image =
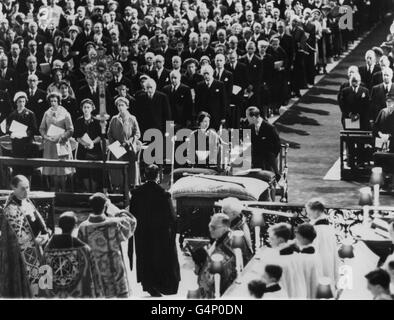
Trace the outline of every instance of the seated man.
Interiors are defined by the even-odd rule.
[[[312,244],[316,236],[316,232],[314,228],[311,224],[304,223],[298,226],[295,232],[296,241],[299,248],[300,252],[299,258],[301,262],[305,280],[306,281],[307,295],[307,299],[315,299],[316,297],[317,290],[319,278],[323,277],[322,276],[322,267],[321,263],[320,258]]]
[[[214,275],[210,272],[211,258],[213,254],[219,254],[224,257],[223,264],[223,268],[221,273],[220,292],[221,296],[223,294],[236,278],[235,257],[231,244],[231,239],[230,220],[228,216],[222,213],[219,213],[212,216],[209,227],[211,238],[215,240],[207,252],[206,258],[204,262],[200,264],[201,268],[198,268],[197,262],[195,271],[198,276],[198,283],[200,290],[201,298],[214,298]]]
[[[251,131],[252,157],[252,167],[275,172],[276,180],[279,181],[281,176],[279,172],[277,160],[278,155],[281,149],[281,144],[279,136],[274,126],[261,117],[260,110],[256,107],[251,106],[246,111],[246,117],[249,124],[248,130],[249,128]]]
[[[51,267],[53,271],[53,286],[52,290],[48,290],[49,296],[60,298],[94,298],[102,296],[101,284],[98,277],[97,267],[94,261],[90,247],[72,235],[77,223],[77,218],[74,212],[65,212],[60,216],[58,224],[60,229],[62,230],[62,234],[55,234],[50,240],[44,251],[44,257],[47,265]]]
[[[377,269],[368,273],[365,277],[368,282],[368,290],[373,294],[373,300],[392,300],[390,293],[390,277],[389,273],[385,270],[381,269]]]
[[[230,197],[229,198],[223,199],[221,203],[222,207],[222,211],[229,217],[230,221],[230,227],[232,231],[240,230],[244,232],[244,245],[242,249],[244,266],[249,262],[253,255],[253,250],[250,232],[250,230],[246,220],[242,213],[243,206],[239,199]]]
[[[93,213],[89,215],[88,219],[81,223],[78,233],[78,238],[89,245],[92,250],[94,261],[97,264],[99,276],[103,286],[105,298],[118,297],[128,297],[130,293],[128,284],[127,273],[122,254],[121,242],[128,240],[134,233],[136,226],[136,219],[128,212],[124,211],[120,211],[113,217],[108,217],[105,213],[109,204],[109,200],[103,193],[96,193],[89,198],[89,202],[92,209]]]
[[[263,281],[265,282],[266,286],[263,297],[264,300],[274,300],[287,299],[288,297],[286,293],[282,288],[279,283],[281,279],[283,271],[279,265],[266,265],[263,276]]]

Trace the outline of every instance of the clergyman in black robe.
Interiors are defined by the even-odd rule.
[[[132,191],[130,210],[137,220],[137,226],[135,236],[136,266],[137,268],[137,282],[141,283],[144,291],[147,291],[151,296],[171,295],[177,293],[180,279],[180,270],[176,246],[176,215],[171,201],[170,194],[157,184],[159,172],[157,165],[149,165],[146,170],[146,174],[147,182]],[[133,246],[130,242],[128,246]]]

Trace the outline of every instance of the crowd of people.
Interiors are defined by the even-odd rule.
[[[20,174],[11,180],[13,190],[0,214],[0,254],[0,297],[27,298],[126,298],[135,294],[136,286],[130,279],[130,272],[133,268],[134,240],[137,281],[151,297],[178,295],[181,273],[176,244],[176,216],[170,196],[158,183],[159,169],[155,164],[146,168],[148,181],[133,191],[131,206],[125,210],[119,210],[103,193],[94,193],[89,200],[91,214],[81,224],[74,212],[68,211],[60,215],[58,223],[59,231],[52,233],[29,197],[29,180]],[[268,229],[268,245],[260,248],[252,243],[250,227],[242,202],[236,198],[224,198],[220,204],[222,212],[213,214],[209,223],[210,244],[188,249],[194,264],[197,290],[189,290],[188,297],[210,299],[226,294],[237,278],[242,282],[239,264],[246,266],[254,257],[253,280],[244,284],[248,288],[247,292],[238,291],[232,292],[232,297],[255,299],[299,299],[340,298],[342,287],[340,267],[343,263],[344,255],[339,248],[334,227],[329,220],[324,203],[319,199],[312,199],[305,204],[307,219],[296,226],[282,222],[270,225]],[[394,256],[391,249],[391,255],[380,261],[374,270],[365,274],[365,287],[376,300],[392,300],[391,291],[394,284]],[[394,247],[394,222],[388,228]],[[129,266],[126,262],[125,245],[128,241]],[[216,287],[215,275],[220,272],[220,286]],[[355,269],[353,278],[345,280],[360,282]],[[221,268],[217,270],[216,257],[221,256]],[[366,259],[367,255],[357,251],[358,259]],[[191,289],[193,282],[192,278],[184,280]],[[320,290],[325,278],[325,296]],[[363,261],[362,264],[371,265],[371,261]],[[149,201],[154,196],[155,202]]]
[[[7,122],[3,133],[10,135],[12,143],[11,156],[20,158],[41,157],[48,159],[102,160],[102,139],[108,139],[109,143],[118,141],[127,151],[119,160],[131,161],[130,179],[132,186],[139,183],[138,160],[142,138],[146,130],[154,128],[165,133],[166,121],[174,121],[176,129],[187,128],[196,129],[196,121],[203,111],[209,114],[211,128],[217,130],[222,126],[238,128],[247,108],[253,106],[258,108],[263,118],[278,113],[281,106],[286,105],[291,97],[300,95],[300,90],[313,85],[316,74],[326,72],[326,63],[337,58],[358,35],[378,20],[384,12],[385,1],[372,2],[363,0],[327,1],[316,0],[292,1],[187,1],[132,1],[66,0],[31,1],[3,0],[0,6],[0,123]],[[41,173],[48,178],[52,190],[64,190],[66,178],[75,173],[73,168],[44,168]],[[102,175],[93,170],[84,169],[77,172],[86,189],[94,190],[103,183]],[[110,117],[108,128],[104,132],[95,116],[105,110]],[[95,68],[103,61],[108,70],[104,89]],[[32,168],[14,167],[13,174],[32,175]],[[121,174],[114,172],[111,178],[112,187],[119,190]],[[342,21],[345,9],[352,8],[350,21]],[[43,152],[37,150],[37,135],[42,137]]]
[[[353,65],[348,68],[348,80],[340,85],[338,96],[338,102],[342,115],[341,121],[344,130],[351,130],[372,131],[376,142],[373,148],[375,150],[392,153],[394,152],[394,141],[393,137],[394,129],[394,92],[393,79],[394,57],[393,50],[394,46],[392,29],[386,40],[378,46],[373,47],[366,51],[365,56],[365,63],[359,66]],[[347,144],[347,166],[353,169],[357,168],[360,169],[367,167],[372,159],[372,153],[368,151],[366,145],[362,142],[353,141]],[[387,172],[391,177],[390,185],[392,188],[392,172]],[[386,166],[390,167],[390,163]]]

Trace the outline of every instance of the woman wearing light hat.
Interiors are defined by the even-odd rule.
[[[75,121],[75,129],[74,136],[78,142],[78,148],[76,156],[77,160],[101,160],[102,156],[101,139],[101,129],[99,120],[92,118],[92,112],[95,108],[94,102],[88,98],[83,100],[80,105],[83,115]],[[97,192],[97,185],[101,183],[102,172],[101,170],[87,169],[77,169],[78,177],[82,179],[86,190],[93,192]]]
[[[47,95],[47,101],[50,107],[44,114],[39,130],[44,140],[44,149],[43,158],[48,159],[54,159],[69,160],[73,159],[71,146],[69,141],[73,134],[74,128],[70,114],[65,108],[60,105],[61,101],[60,93],[54,92]],[[66,176],[75,173],[75,168],[55,167],[43,167],[43,175],[49,176],[51,189],[55,191],[61,190],[65,191]],[[54,131],[59,131],[58,128],[65,130],[62,134],[50,134]],[[55,130],[49,130],[51,126],[55,126]]]
[[[21,91],[16,93],[13,100],[17,108],[7,117],[7,131],[10,135],[12,146],[12,156],[16,158],[28,158],[33,156],[34,150],[34,134],[37,130],[37,124],[34,112],[26,108],[26,106],[28,99],[26,93]],[[20,174],[24,175],[29,178],[32,176],[32,167],[13,167],[13,176]],[[28,128],[25,130],[15,129],[20,124],[24,125]]]
[[[120,97],[115,100],[115,104],[119,111],[118,115],[113,116],[109,124],[108,134],[109,144],[111,144],[117,141],[127,150],[127,153],[117,160],[114,155],[110,153],[110,160],[128,161],[130,162],[129,173],[129,183],[132,185],[138,185],[140,181],[138,158],[138,154],[141,148],[141,143],[139,139],[141,135],[138,123],[135,117],[128,112],[129,104],[128,98]],[[110,174],[112,186],[116,189],[121,187],[123,182],[122,172],[118,170],[112,170]]]

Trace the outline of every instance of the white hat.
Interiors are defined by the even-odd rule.
[[[16,103],[18,99],[23,98],[25,98],[27,102],[28,98],[27,95],[25,92],[22,91],[17,92],[14,96],[14,100],[13,98],[14,103]]]

